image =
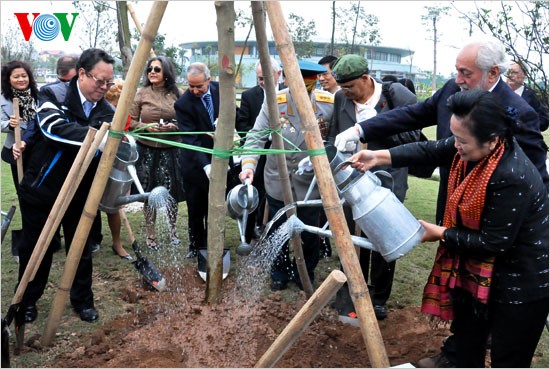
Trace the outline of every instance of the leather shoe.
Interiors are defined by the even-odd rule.
[[[82,321],[91,322],[96,321],[99,317],[99,315],[97,311],[94,307],[90,307],[86,308],[78,309],[77,311]]]
[[[270,283],[270,289],[273,291],[278,291],[286,289],[287,287],[288,282],[281,281],[275,280]]]
[[[29,305],[24,308],[24,322],[26,323],[30,323],[35,321],[37,317],[37,310],[36,305],[32,304],[34,305]]]
[[[377,320],[383,320],[387,317],[388,313],[388,309],[386,305],[374,305],[374,310]]]

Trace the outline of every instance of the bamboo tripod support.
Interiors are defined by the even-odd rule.
[[[32,281],[41,263],[45,253],[61,221],[62,217],[74,195],[83,176],[90,163],[87,159],[89,157],[91,162],[90,152],[95,153],[96,148],[92,142],[96,133],[96,129],[89,129],[87,134],[56,200],[35,246],[23,275],[20,280],[15,294],[12,300],[12,305],[19,304],[30,281]]]
[[[338,253],[346,275],[349,281],[351,296],[355,306],[362,334],[366,344],[369,358],[373,367],[389,367],[389,363],[366,283],[363,277],[361,269],[351,238],[326,155],[318,155],[311,158],[327,217],[335,239]],[[288,85],[298,108],[298,112],[303,126],[306,143],[309,150],[320,150],[324,148],[315,117],[302,79],[293,45],[281,7],[280,1],[270,1],[265,4],[274,36],[277,49],[285,70]]]
[[[23,176],[23,155],[22,153],[16,162],[17,168],[18,183],[21,183]],[[22,148],[21,147],[21,129],[19,124],[14,128],[15,144],[18,149]],[[19,106],[19,98],[13,98],[13,109],[14,115],[16,120],[20,121]]]
[[[63,272],[53,303],[53,307],[48,318],[41,342],[44,346],[50,345],[61,320],[65,304],[68,298],[68,294],[76,273],[76,270],[86,242],[93,220],[95,216],[109,176],[120,141],[120,134],[124,129],[131,104],[134,99],[142,70],[147,60],[147,56],[157,32],[168,2],[164,1],[154,1],[141,38],[130,66],[124,88],[121,94],[112,122],[111,131],[119,133],[109,136],[95,176],[78,226],[71,244]]]

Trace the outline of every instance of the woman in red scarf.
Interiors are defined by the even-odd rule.
[[[442,226],[420,221],[426,230],[422,241],[440,241],[433,267],[424,290],[421,311],[431,315],[436,322],[453,320],[457,345],[457,367],[484,367],[487,338],[491,336],[491,367],[529,367],[549,312],[549,279],[548,272],[549,236],[548,195],[539,173],[518,145],[511,133],[512,124],[522,124],[513,120],[513,111],[504,109],[490,92],[478,90],[457,93],[449,98],[448,104],[453,114],[450,125],[453,137],[434,142],[414,143],[386,150],[373,151],[363,150],[350,158],[353,167],[363,172],[377,165],[389,164],[396,167],[433,162],[439,165],[452,162],[447,193],[446,207]]]

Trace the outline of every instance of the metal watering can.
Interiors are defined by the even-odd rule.
[[[237,220],[241,241],[240,245],[237,247],[236,252],[239,255],[248,255],[252,249],[251,245],[246,242],[245,234],[247,223],[248,214],[252,212],[257,208],[259,201],[259,195],[257,189],[250,184],[250,180],[247,179],[244,184],[237,185],[228,192],[226,200],[228,210],[230,217]]]
[[[134,165],[139,157],[135,141],[132,137],[127,136],[127,139],[120,142],[104,192],[99,204],[99,209],[107,213],[117,213],[119,210],[119,206],[137,201],[143,202],[149,199],[149,205],[154,208],[158,208],[163,206],[169,196],[168,190],[164,186],[159,186],[155,188],[150,192],[145,193],[137,175],[136,169]],[[139,190],[140,194],[128,195],[133,182]]]
[[[365,234],[373,246],[373,250],[379,252],[388,263],[406,254],[419,243],[425,230],[418,221],[388,188],[382,187],[380,179],[369,170],[363,174],[348,166],[344,169],[341,168],[351,163],[345,161],[344,155],[337,151],[335,147],[329,146],[327,150],[331,169],[340,194],[351,207],[354,220]]]

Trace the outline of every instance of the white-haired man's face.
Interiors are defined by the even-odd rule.
[[[263,88],[265,88],[264,82],[264,78],[261,66],[261,64],[258,64],[258,66],[256,69],[257,80],[259,85]],[[281,71],[275,72],[277,71],[273,71],[273,78],[275,85],[276,86],[277,86],[279,78],[281,74]]]

